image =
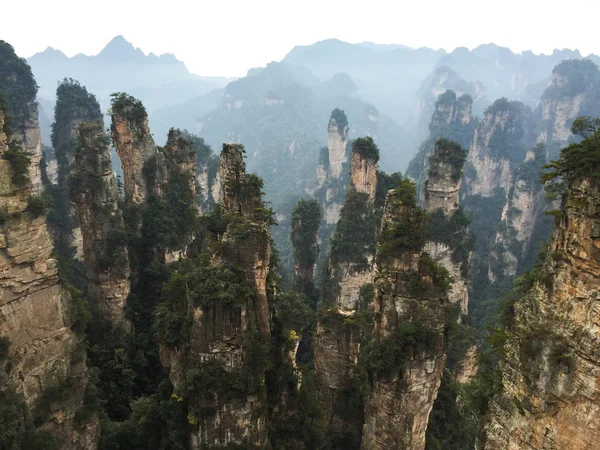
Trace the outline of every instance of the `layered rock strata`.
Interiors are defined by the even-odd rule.
[[[10,389],[20,394],[43,428],[52,431],[64,449],[94,449],[97,442],[99,426],[97,418],[93,417],[81,423],[75,421],[75,412],[81,407],[87,380],[85,359],[81,352],[83,335],[73,329],[78,320],[75,307],[69,294],[59,282],[56,260],[51,255],[53,248],[43,211],[38,208],[41,189],[41,145],[35,91],[25,104],[12,103],[12,127],[7,126],[4,110],[0,110],[0,334],[7,337],[11,343],[9,352],[10,370],[3,363],[2,389]],[[45,394],[62,386],[67,382],[71,385],[62,401],[49,405]],[[16,178],[24,166],[16,165],[14,157],[4,157],[14,153],[26,155],[30,162],[26,168],[25,177]],[[0,92],[6,88],[5,83],[34,83],[27,65],[24,73],[29,72],[30,80],[24,80],[17,75],[0,81]],[[18,64],[25,64],[13,55]]]
[[[568,198],[563,206],[561,219],[556,222],[549,253],[530,291],[514,305],[514,323],[504,348],[505,357],[501,364],[502,390],[491,402],[488,422],[484,426],[479,449],[595,449],[600,438],[598,373],[600,362],[596,344],[600,327],[597,320],[600,286],[600,186],[597,180],[579,178],[570,182]]]

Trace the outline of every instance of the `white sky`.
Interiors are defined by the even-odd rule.
[[[583,54],[593,53],[600,54],[600,0],[370,0],[366,1],[312,0],[167,0],[104,0],[96,2],[77,0],[2,1],[0,37],[13,45],[20,56],[27,57],[50,46],[61,50],[69,56],[79,53],[96,54],[116,35],[121,35],[147,53],[174,53],[192,72],[202,75],[241,76],[249,69],[281,58],[296,45],[304,45],[332,37],[349,42],[399,43],[413,47],[425,46],[450,50],[458,46],[473,48],[479,44],[493,42],[519,52],[530,49],[537,53],[549,53],[555,48],[579,49]]]

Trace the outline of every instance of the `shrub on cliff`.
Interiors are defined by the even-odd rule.
[[[560,177],[570,183],[581,178],[590,178],[600,182],[600,118],[580,117],[574,121],[571,129],[572,133],[583,138],[580,142],[572,143],[561,150],[559,159],[544,166],[547,169],[552,170],[542,174],[542,181],[546,183]]]

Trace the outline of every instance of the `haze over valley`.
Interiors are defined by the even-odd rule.
[[[482,5],[410,4],[402,11],[377,0],[360,8],[330,4],[204,4],[140,5],[107,1],[91,20],[83,5],[37,4],[27,34],[23,7],[11,4],[0,44],[0,450],[506,450],[590,450],[600,443],[600,149],[600,52],[584,34],[598,6],[577,0],[566,14],[548,5]],[[493,37],[511,44],[517,51],[487,41]],[[56,19],[52,28],[37,16]]]

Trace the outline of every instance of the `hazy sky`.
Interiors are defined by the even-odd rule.
[[[174,0],[163,1],[113,0],[90,2],[79,0],[31,0],[1,2],[2,21],[0,37],[13,45],[20,56],[27,57],[50,46],[60,49],[69,56],[79,53],[97,54],[113,36],[121,35],[147,53],[173,53],[196,74],[235,76],[243,75],[251,67],[261,66],[272,60],[280,60],[295,45],[304,45],[332,37],[351,42],[399,43],[414,47],[425,46],[450,50],[458,46],[472,47],[491,42],[519,51],[530,49],[537,53],[549,53],[555,48],[577,48],[584,54],[592,53],[600,54],[600,36],[597,25],[600,12],[600,0],[412,0],[408,1],[394,0],[345,1],[331,0],[198,0],[194,1]]]

